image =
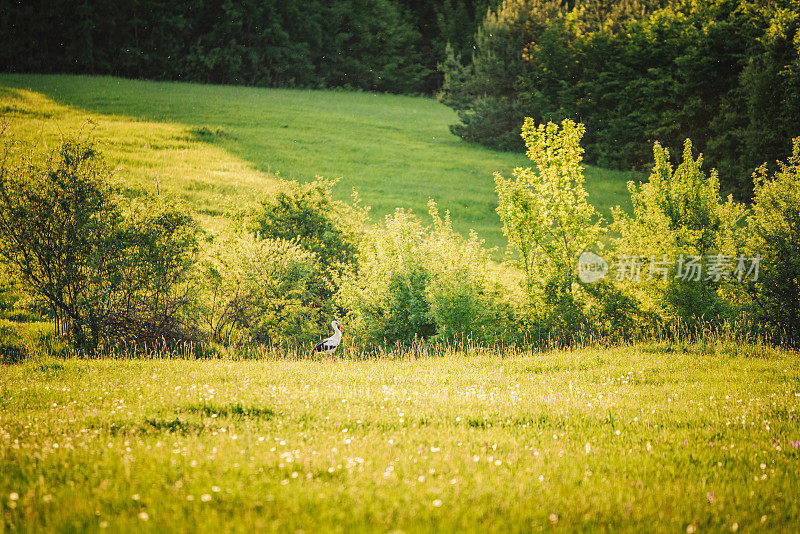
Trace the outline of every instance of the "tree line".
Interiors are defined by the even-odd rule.
[[[442,66],[444,77],[442,101],[458,111],[460,122],[450,128],[463,139],[506,150],[524,150],[518,131],[527,115],[538,121],[560,121],[566,117],[586,125],[586,160],[604,167],[645,169],[652,161],[651,145],[656,141],[678,153],[685,138],[691,138],[709,166],[718,169],[723,189],[745,199],[753,193],[751,170],[765,162],[772,165],[791,149],[789,140],[800,134],[800,4],[795,0],[752,2],[741,0],[639,0],[611,1],[506,0],[486,17],[477,33],[474,53],[466,58],[451,50]]]
[[[0,51],[0,70],[118,75],[123,77],[278,87],[344,88],[405,93],[432,93],[442,81],[436,67],[448,42],[464,55],[471,50],[476,25],[497,0],[347,0],[288,2],[277,0],[190,0],[186,2],[165,2],[161,0],[124,0],[120,1],[84,0],[30,1],[0,0],[0,32],[5,43]]]
[[[359,0],[312,0],[308,2],[205,0],[167,3],[160,0],[125,0],[113,3],[94,0],[19,1],[0,0],[1,70],[101,74],[138,78],[279,87],[334,88],[440,95],[442,101],[457,110],[460,122],[450,128],[460,138],[504,150],[524,150],[518,134],[525,116],[541,121],[569,119],[586,125],[586,161],[605,167],[645,169],[653,159],[649,147],[656,140],[677,153],[688,136],[709,164],[719,170],[722,189],[746,200],[752,193],[751,170],[765,162],[772,165],[790,149],[789,140],[800,134],[800,3],[796,0],[753,2],[745,0]]]

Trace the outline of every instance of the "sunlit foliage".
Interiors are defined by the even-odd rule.
[[[729,197],[724,201],[720,196],[720,186],[716,171],[705,172],[701,169],[703,161],[702,156],[694,157],[692,143],[686,139],[681,163],[674,169],[668,151],[656,142],[653,150],[655,161],[648,183],[636,185],[629,183],[634,208],[632,217],[619,208],[614,213],[614,229],[621,235],[616,241],[616,254],[624,256],[636,265],[659,265],[657,272],[650,272],[645,268],[633,275],[640,290],[639,296],[648,308],[658,313],[665,319],[679,318],[685,320],[719,321],[731,317],[734,311],[720,291],[728,279],[709,279],[706,273],[700,273],[697,278],[676,276],[680,258],[700,258],[704,261],[713,254],[728,256],[731,262],[741,253],[744,237],[741,223],[746,209]]]
[[[349,311],[347,323],[355,339],[375,344],[403,342],[432,338],[443,340],[490,342],[514,336],[512,319],[517,308],[522,304],[513,275],[492,266],[488,254],[474,234],[468,240],[452,230],[448,214],[441,216],[435,203],[430,200],[429,207],[432,224],[425,228],[417,217],[402,210],[386,218],[385,225],[373,227],[362,239],[359,248],[357,269],[346,272],[342,278],[336,300],[342,308]]]
[[[128,201],[114,192],[110,186],[110,174],[93,144],[76,140],[66,140],[44,161],[17,162],[8,159],[9,149],[0,168],[0,259],[15,274],[25,291],[48,304],[59,331],[69,336],[78,348],[85,351],[93,350],[101,343],[124,339],[140,340],[189,335],[183,314],[190,298],[188,275],[197,247],[197,228],[190,217],[164,199],[146,197]]]
[[[794,138],[792,155],[784,162],[780,162],[776,172],[770,173],[764,165],[754,173],[755,191],[752,213],[747,220],[749,253],[761,255],[763,264],[761,278],[750,286],[750,295],[755,301],[754,313],[765,320],[769,329],[778,337],[797,345],[800,339],[800,138]]]
[[[228,345],[242,345],[248,343],[264,343],[277,346],[314,341],[319,333],[317,325],[322,303],[313,290],[318,267],[315,256],[293,241],[258,237],[242,229],[223,233],[206,247],[199,266],[204,280],[204,286],[197,298],[196,319],[212,341]]]
[[[565,118],[560,127],[553,123],[536,125],[532,119],[526,118],[521,134],[527,146],[527,154],[537,168],[515,168],[513,180],[496,173],[495,180],[498,197],[498,213],[503,223],[503,230],[509,241],[519,253],[521,266],[525,272],[529,289],[540,281],[555,286],[557,292],[571,292],[578,255],[585,250],[597,246],[597,240],[604,230],[602,222],[593,206],[588,202],[584,184],[583,168],[581,164],[583,151],[580,141],[585,130],[583,126]]]

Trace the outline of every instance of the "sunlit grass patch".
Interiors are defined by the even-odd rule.
[[[169,193],[182,200],[212,230],[226,209],[274,190],[277,182],[274,176],[254,170],[251,165],[236,158],[208,140],[230,135],[220,129],[194,128],[172,122],[144,121],[129,116],[98,113],[57,103],[41,93],[24,89],[4,87],[0,95],[0,108],[4,109],[2,119],[6,124],[5,138],[16,143],[16,151],[24,155],[32,146],[41,151],[57,145],[64,136],[76,136],[94,139],[120,182],[135,193],[136,189]]]

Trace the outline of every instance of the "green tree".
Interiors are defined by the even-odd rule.
[[[184,285],[189,277],[197,242],[197,229],[191,218],[159,199],[143,207],[140,200],[129,204],[108,186],[110,174],[93,144],[67,139],[43,162],[11,163],[7,147],[0,168],[0,260],[9,267],[25,291],[49,304],[58,331],[68,336],[79,350],[91,351],[109,338],[144,340],[178,337],[187,333],[181,318],[187,304],[189,291]]]
[[[631,278],[641,280],[639,296],[648,308],[668,320],[678,317],[691,322],[700,319],[714,321],[730,317],[733,312],[722,292],[727,282],[725,277],[709,277],[702,267],[712,255],[731,264],[736,257],[744,238],[740,224],[745,212],[744,207],[729,196],[724,202],[720,195],[720,185],[716,171],[712,170],[707,176],[702,170],[702,155],[694,159],[692,143],[687,139],[684,145],[683,160],[674,170],[670,162],[669,151],[656,142],[653,149],[655,162],[648,182],[637,187],[630,181],[628,185],[633,205],[633,215],[628,215],[618,207],[614,211],[614,229],[621,235],[616,242],[616,255],[634,266],[638,264],[657,265],[658,271],[641,272]],[[684,276],[689,261],[693,259],[701,268],[690,276]]]
[[[551,287],[556,295],[571,294],[577,260],[580,253],[597,245],[598,238],[603,232],[602,219],[588,201],[584,185],[581,140],[584,130],[583,126],[565,118],[560,127],[553,123],[536,125],[532,119],[526,118],[522,131],[529,157],[537,168],[516,168],[511,180],[495,172],[496,189],[498,196],[498,213],[503,223],[503,230],[510,243],[518,252],[520,264],[526,275],[526,282],[530,293],[540,281]]]
[[[752,211],[747,220],[749,238],[748,249],[751,256],[760,256],[761,264],[758,279],[749,281],[749,292],[756,304],[755,312],[772,334],[794,346],[800,345],[800,138],[794,138],[792,154],[785,163],[780,161],[777,171],[771,173],[765,164],[754,173],[755,192]]]

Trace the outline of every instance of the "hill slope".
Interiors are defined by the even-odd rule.
[[[158,186],[175,192],[197,208],[199,212],[213,217],[226,202],[239,203],[274,185],[276,177],[306,181],[317,175],[341,179],[336,195],[347,199],[355,188],[377,219],[401,206],[425,214],[427,198],[434,197],[443,209],[450,209],[455,229],[464,232],[474,228],[489,246],[505,246],[497,214],[492,173],[498,170],[508,175],[514,167],[530,164],[524,155],[498,152],[460,141],[447,130],[455,120],[454,112],[430,98],[366,93],[269,89],[137,81],[106,77],[1,74],[0,79],[0,107],[14,137],[55,136],[93,123],[92,132],[124,179],[144,187]],[[624,183],[635,175],[589,167],[586,172],[590,200],[606,215],[610,206],[630,203]]]

